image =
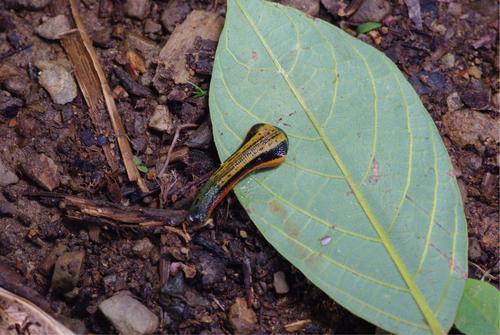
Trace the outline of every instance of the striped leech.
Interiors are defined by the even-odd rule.
[[[214,173],[200,190],[189,211],[187,219],[192,223],[199,224],[203,224],[210,217],[213,210],[231,190],[237,182],[250,173],[256,170],[275,167],[279,165],[283,162],[288,151],[288,138],[284,131],[277,127],[267,124],[260,123],[251,127],[240,147],[227,159],[222,164]]]

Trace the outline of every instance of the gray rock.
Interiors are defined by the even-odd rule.
[[[133,251],[136,255],[145,259],[148,258],[151,253],[152,249],[153,251],[154,246],[148,238],[144,238],[136,242],[132,249]]]
[[[9,185],[14,184],[16,184],[19,180],[19,179],[16,174],[12,172],[10,168],[4,163],[1,157],[0,158],[0,187]]]
[[[178,121],[177,117],[171,113],[168,109],[166,105],[157,105],[148,123],[149,127],[158,131],[167,133],[168,134],[173,134],[175,128]]]
[[[154,333],[159,326],[159,318],[154,314],[140,302],[126,294],[117,294],[99,304],[99,309],[118,331],[121,335],[142,335]]]
[[[79,278],[82,266],[83,261],[86,253],[82,250],[81,251],[67,252],[61,255],[57,260],[54,268],[54,272],[52,278],[52,287],[54,291],[61,293],[65,293],[70,291],[77,285]]]
[[[124,6],[126,14],[130,17],[139,19],[143,19],[147,17],[149,15],[151,7],[151,3],[150,0],[127,0],[125,6]]]
[[[289,292],[289,287],[287,282],[285,276],[284,272],[280,271],[273,274],[273,285],[277,294],[285,294]]]
[[[70,30],[70,24],[68,18],[64,15],[61,14],[54,17],[48,19],[42,24],[35,28],[35,32],[42,37],[46,39],[52,40],[56,40],[60,39],[63,34]]]
[[[75,81],[69,71],[67,71],[62,65],[51,63],[43,63],[40,68],[42,69],[39,78],[40,85],[46,89],[55,103],[60,104],[65,104],[71,102],[77,95],[77,86]]]

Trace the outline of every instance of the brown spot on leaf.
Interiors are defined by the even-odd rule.
[[[286,214],[286,210],[285,208],[279,201],[275,200],[272,200],[268,202],[268,206],[272,213],[279,216],[283,218],[285,218]]]
[[[256,51],[252,51],[251,56],[252,60],[256,61],[258,59],[258,55]]]
[[[284,229],[287,234],[293,238],[295,238],[295,239],[299,236],[300,230],[296,227],[290,224],[286,224],[288,225],[285,225]]]
[[[309,257],[309,253],[308,249],[307,249],[303,246],[299,244],[294,244],[295,249],[298,254],[298,257],[303,259],[307,259]]]

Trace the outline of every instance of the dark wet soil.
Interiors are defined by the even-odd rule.
[[[129,183],[123,166],[112,173],[102,148],[114,139],[96,133],[81,91],[67,104],[57,104],[40,83],[39,73],[44,61],[67,65],[68,58],[60,42],[43,39],[33,30],[48,18],[60,12],[61,0],[37,9],[42,0],[9,0],[0,2],[0,160],[14,176],[6,172],[0,178],[0,263],[18,272],[29,286],[46,298],[58,318],[82,324],[93,333],[114,333],[114,329],[97,309],[99,304],[117,292],[127,290],[161,319],[159,333],[232,333],[228,312],[238,296],[244,297],[256,313],[256,333],[283,333],[287,324],[301,320],[309,320],[297,331],[305,333],[375,333],[375,328],[344,310],[311,284],[264,240],[231,194],[215,212],[213,225],[191,234],[192,240],[187,244],[177,232],[114,227],[82,216],[70,221],[61,198],[40,197],[40,192],[49,191],[128,206],[182,210],[189,206],[199,187],[219,163],[210,134],[207,98],[203,93],[208,87],[216,42],[198,39],[188,53],[186,62],[191,78],[202,90],[197,90],[192,84],[175,84],[171,72],[155,77],[157,56],[177,25],[194,9],[224,12],[224,5],[204,0],[180,1],[139,0],[135,1],[81,0],[80,11],[109,82],[133,150],[151,193],[142,196],[134,183]],[[391,2],[382,20],[382,28],[359,37],[385,52],[407,76],[435,121],[451,156],[464,200],[469,232],[469,278],[483,278],[497,285],[500,265],[498,187],[499,182],[498,115],[500,100],[498,73],[498,10],[496,1],[447,1],[421,0],[422,30],[416,28],[403,1]],[[53,283],[53,270],[58,254],[70,251],[84,251],[83,264],[76,271],[77,281],[68,287]],[[304,1],[292,1],[355,35],[354,20],[337,15],[345,3],[335,1]],[[167,105],[173,122],[160,132],[147,125],[159,105]],[[157,177],[173,140],[176,124],[195,123],[194,127],[182,129],[172,152],[166,176]],[[277,294],[273,285],[274,274],[283,270],[289,289],[288,293]],[[118,155],[118,147],[112,143],[111,150]]]

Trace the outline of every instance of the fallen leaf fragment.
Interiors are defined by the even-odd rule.
[[[19,329],[23,329],[23,334],[42,334],[65,335],[73,335],[75,334],[31,302],[12,293],[0,287],[0,333],[7,335],[17,335]]]

